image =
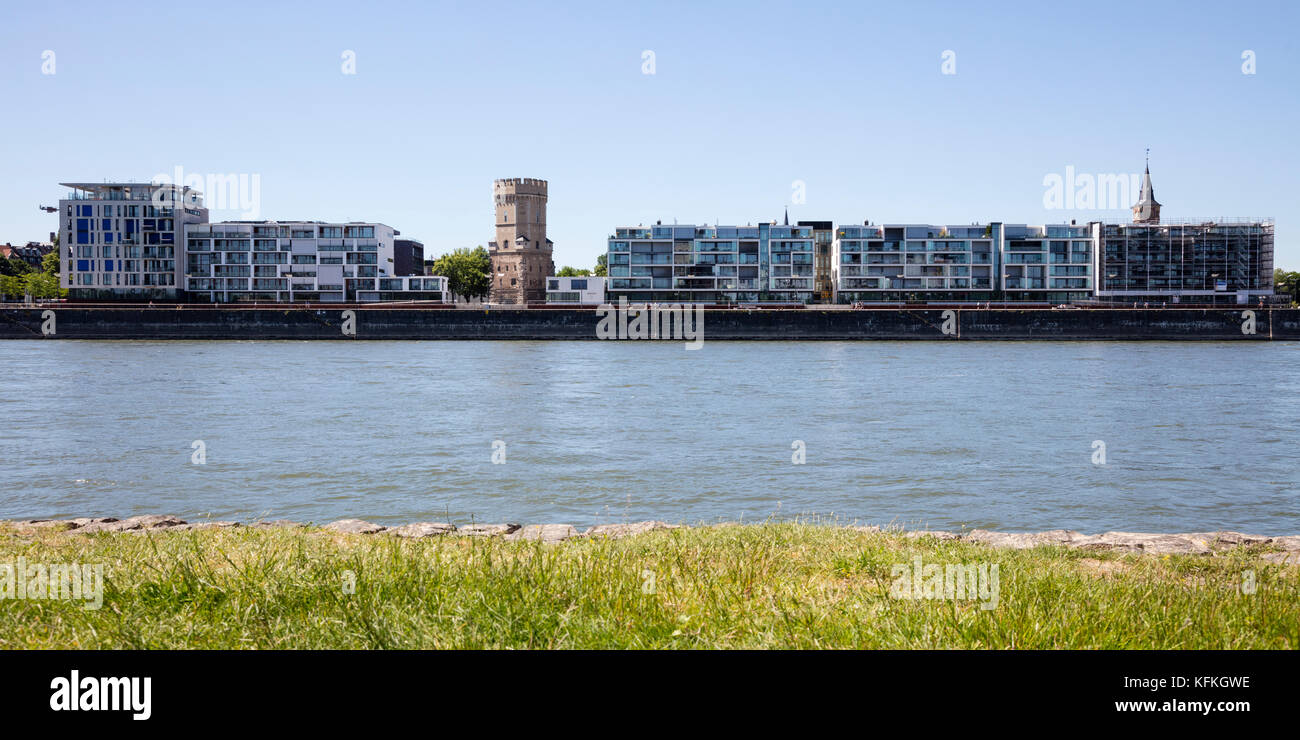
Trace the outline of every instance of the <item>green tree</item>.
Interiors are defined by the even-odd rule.
[[[577,269],[570,266],[565,266],[560,268],[556,275],[558,277],[585,277],[591,275],[591,271],[586,269]]]
[[[602,254],[597,257],[595,268],[592,273],[593,276],[602,277],[607,276],[607,264],[608,254]]]
[[[26,291],[23,279],[17,276],[5,274],[0,274],[0,295],[7,299],[24,297]]]
[[[41,272],[57,276],[59,274],[61,265],[59,251],[57,244],[55,249],[43,256],[41,266]]]
[[[432,275],[447,277],[449,290],[454,294],[469,297],[482,297],[487,295],[490,285],[489,273],[491,269],[490,257],[485,247],[479,246],[473,249],[459,248],[448,254],[443,255],[433,262]]]
[[[11,276],[22,276],[32,271],[32,267],[25,261],[17,257],[11,257],[7,259],[0,259],[0,275]]]
[[[21,278],[25,292],[35,298],[45,299],[62,297],[64,292],[60,287],[58,273],[42,272],[30,272]]]
[[[1279,269],[1275,269],[1274,274],[1275,292],[1279,294],[1285,294],[1290,296],[1290,300],[1293,305],[1300,301],[1300,272],[1290,271],[1290,272]]]

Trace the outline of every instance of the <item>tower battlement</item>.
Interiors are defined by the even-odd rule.
[[[547,196],[548,184],[546,180],[531,178],[508,178],[494,180],[494,192],[498,194],[512,193],[521,195],[525,194]]]

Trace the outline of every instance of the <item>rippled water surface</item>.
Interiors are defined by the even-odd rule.
[[[320,522],[352,516],[388,523],[423,520],[597,523],[651,518],[687,522],[813,515],[908,527],[1182,531],[1227,528],[1271,534],[1300,533],[1297,427],[1300,422],[1300,343],[710,342],[688,353],[679,342],[155,342],[15,341],[1,343],[0,519],[155,513],[247,520],[258,516]],[[806,447],[806,465],[791,464],[796,439]],[[194,441],[204,442],[206,465],[192,464]],[[505,464],[492,464],[495,440],[505,442]],[[1105,444],[1105,465],[1094,464],[1098,441]]]

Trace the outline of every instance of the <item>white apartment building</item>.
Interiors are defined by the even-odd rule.
[[[382,223],[336,223],[293,221],[228,222],[186,225],[186,288],[192,301],[220,303],[235,302],[363,302],[416,300],[449,302],[446,277],[393,275],[395,229]]]
[[[606,302],[605,295],[606,277],[555,277],[547,277],[546,296],[547,304],[566,305],[599,305]]]
[[[667,302],[684,301],[706,303],[770,302],[807,303],[813,298],[815,278],[813,227],[764,223],[745,226],[679,224],[629,227],[617,227],[608,240],[609,297],[612,302],[623,296],[630,302]]]
[[[73,191],[60,202],[61,283],[73,300],[184,300],[217,303],[260,302],[333,302],[432,301],[450,303],[447,278],[439,276],[394,275],[394,237],[400,233],[386,224],[366,222],[330,223],[311,221],[235,221],[210,223],[200,193],[187,187],[141,183],[63,183]]]
[[[61,265],[60,282],[72,299],[90,300],[105,299],[176,300],[184,282],[183,265],[184,233],[187,224],[207,222],[207,213],[201,194],[187,187],[144,183],[61,183],[72,191],[59,203]]]
[[[1094,288],[1093,244],[1090,227],[1067,224],[1034,226],[993,222],[987,224],[953,225],[900,224],[836,226],[832,252],[832,272],[837,302],[968,301],[1010,300],[1017,301],[1064,302],[1089,298]]]

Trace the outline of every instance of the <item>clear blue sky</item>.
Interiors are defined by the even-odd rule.
[[[691,2],[508,3],[337,2],[105,5],[101,3],[7,2],[0,6],[0,134],[4,151],[0,195],[0,241],[44,240],[57,222],[36,209],[63,196],[59,181],[145,180],[160,172],[259,174],[262,218],[383,221],[424,242],[430,255],[492,239],[491,181],[504,176],[550,180],[549,220],[558,263],[590,267],[614,226],[656,221],[746,223],[775,218],[790,204],[790,219],[951,223],[994,220],[1035,223],[1114,216],[1115,212],[1047,210],[1042,179],[1071,165],[1079,173],[1140,173],[1144,149],[1150,147],[1155,189],[1166,216],[1273,216],[1278,222],[1277,266],[1300,270],[1297,129],[1300,125],[1300,50],[1295,3],[1007,3],[994,10],[975,3],[713,3]],[[940,74],[945,49],[956,53],[956,75]],[[343,50],[356,53],[356,75],[341,73]],[[1242,74],[1242,51],[1255,52],[1256,75]],[[42,74],[42,52],[55,51],[55,75]],[[794,180],[806,184],[806,203],[791,205]],[[644,50],[654,51],[655,75],[642,74]]]

